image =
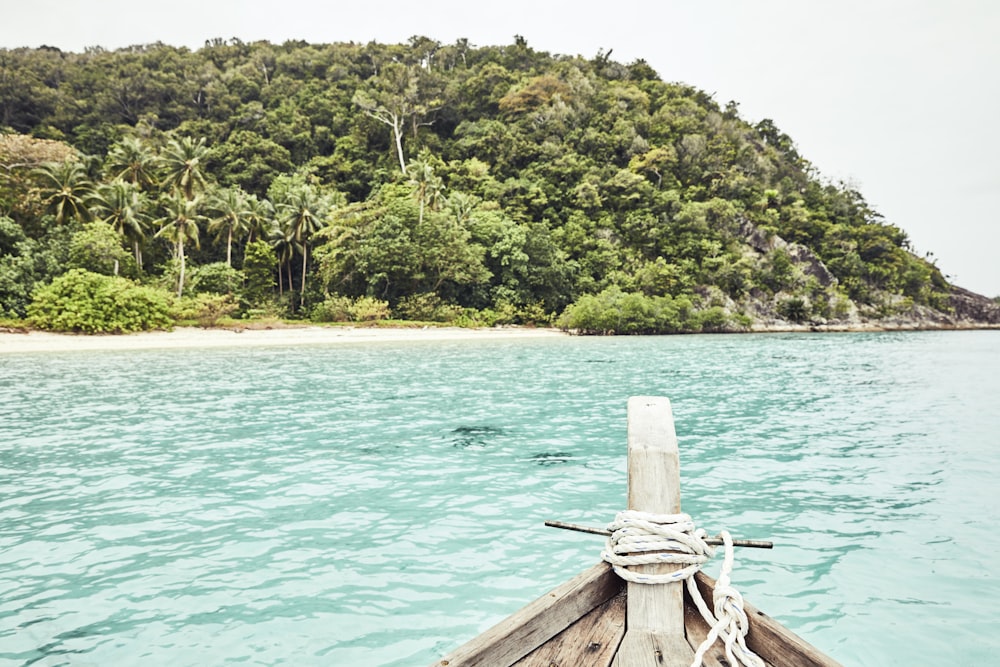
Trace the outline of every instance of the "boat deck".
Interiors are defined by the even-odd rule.
[[[548,593],[434,664],[434,667],[606,667],[634,664],[619,654],[626,631],[627,586],[606,563],[600,563]],[[745,602],[744,607],[750,621],[751,630],[747,637],[748,646],[772,667],[838,667],[839,663],[826,656],[773,619]],[[651,632],[645,652],[659,658],[656,665],[690,664],[671,660],[671,654],[690,656],[707,636],[710,628],[685,593],[683,637]],[[703,663],[706,667],[728,667],[723,645],[717,642],[706,652]],[[710,599],[714,580],[699,572],[695,579],[704,598]],[[684,646],[676,647],[679,640]]]

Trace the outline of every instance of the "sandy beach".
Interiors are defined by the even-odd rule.
[[[77,351],[102,351],[160,349],[287,346],[422,341],[484,340],[559,337],[567,335],[554,329],[525,328],[506,328],[468,329],[451,327],[437,328],[391,328],[303,326],[267,329],[206,329],[191,327],[183,327],[172,330],[120,335],[85,335],[63,334],[34,331],[23,333],[0,333],[0,354]]]

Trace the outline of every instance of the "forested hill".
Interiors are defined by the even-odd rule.
[[[651,332],[746,329],[761,324],[879,321],[946,325],[1000,321],[990,301],[951,288],[934,264],[911,253],[905,231],[883,220],[854,189],[825,181],[770,119],[751,124],[698,88],[666,81],[643,61],[621,64],[600,53],[590,59],[537,52],[517,36],[511,45],[479,47],[415,37],[403,45],[271,43],[213,40],[197,51],[158,44],[69,54],[54,48],[0,50],[0,315],[51,322],[59,296],[99,274],[116,273],[174,296],[171,307],[214,307],[321,320],[386,316],[471,323],[552,322],[583,331]]]

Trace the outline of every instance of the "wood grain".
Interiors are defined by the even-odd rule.
[[[680,475],[678,446],[669,399],[661,397],[631,397],[628,402],[628,509],[663,514],[675,514],[681,512],[680,493]],[[618,667],[689,667],[695,653],[685,639],[684,624],[683,581],[654,585],[627,583],[627,632],[613,666]],[[678,565],[658,564],[634,567],[634,571],[661,574],[680,569]]]
[[[622,582],[603,561],[541,597],[441,659],[433,663],[433,667],[509,667],[564,630],[590,611],[617,595],[623,588]]]
[[[584,664],[590,667],[608,667],[616,654],[625,632],[625,597],[623,593],[602,604],[558,635],[515,664],[513,667],[579,667]]]

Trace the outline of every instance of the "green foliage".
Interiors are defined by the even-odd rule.
[[[206,168],[215,175],[221,185],[228,186],[238,186],[247,192],[261,197],[265,196],[273,181],[279,174],[292,171],[294,167],[290,152],[283,146],[256,132],[245,130],[236,130],[222,143],[212,148],[207,155]]]
[[[795,266],[787,249],[778,247],[770,252],[764,265],[756,277],[760,284],[772,292],[778,292],[792,286],[795,274]]]
[[[808,303],[803,298],[797,297],[791,297],[779,301],[776,309],[778,313],[783,319],[794,322],[801,322],[808,319],[810,310]]]
[[[437,320],[500,323],[547,322],[553,312],[590,313],[594,331],[726,330],[744,325],[726,309],[802,300],[808,317],[827,318],[852,311],[854,302],[877,309],[891,295],[947,310],[949,285],[934,264],[912,254],[904,231],[882,219],[854,189],[824,181],[772,121],[744,122],[735,103],[722,107],[703,90],[664,81],[642,60],[623,66],[602,54],[596,58],[553,56],[530,49],[521,37],[505,47],[444,44],[416,37],[404,45],[213,42],[195,51],[158,44],[76,54],[29,48],[3,51],[0,120],[16,133],[0,134],[0,210],[19,231],[0,223],[0,313],[24,314],[31,289],[75,265],[107,273],[133,274],[133,262],[80,226],[92,216],[119,232],[139,271],[154,267],[145,279],[158,283],[169,277],[176,294],[184,294],[186,264],[244,266],[241,306],[248,312],[321,313],[326,292],[387,301],[396,313]],[[835,278],[811,287],[802,248],[781,245],[774,237],[807,247]],[[235,277],[213,267],[196,289],[240,293]],[[696,318],[686,295],[709,293],[718,296]],[[70,262],[69,236],[81,233]]]
[[[336,213],[335,223],[326,232],[329,242],[316,251],[326,288],[353,295],[375,295],[394,301],[408,294],[432,291],[441,293],[480,283],[487,279],[488,274],[482,262],[483,248],[471,242],[469,232],[438,211],[427,211],[421,220],[420,205],[409,192],[399,187],[386,186],[376,194],[373,201],[345,208]]]
[[[355,299],[341,295],[329,295],[325,300],[313,307],[310,317],[313,322],[372,322],[389,319],[390,311],[388,302],[366,296]]]
[[[175,320],[182,321],[193,321],[203,327],[214,326],[221,319],[232,315],[238,311],[239,305],[233,295],[207,292],[201,292],[194,295],[188,295],[176,300],[171,308],[170,313]]]
[[[20,318],[26,316],[32,293],[38,286],[50,282],[52,278],[62,272],[68,261],[67,251],[71,232],[68,227],[52,227],[39,239],[30,239],[12,219],[0,216],[0,315]]]
[[[110,226],[103,222],[92,222],[86,224],[71,237],[69,245],[69,261],[68,266],[106,275],[118,275],[134,278],[139,274],[133,255],[123,248],[121,236]]]
[[[463,314],[463,310],[460,306],[445,303],[438,294],[431,292],[427,292],[403,297],[393,309],[394,314],[403,319],[419,321],[440,322],[451,322]]]
[[[170,327],[172,322],[169,312],[168,295],[163,291],[139,285],[125,278],[103,275],[80,269],[72,269],[35,292],[28,310],[29,321],[34,327],[56,331],[88,333],[123,333]]]
[[[733,318],[727,313],[725,309],[719,306],[714,306],[698,312],[696,316],[696,320],[700,326],[700,330],[704,332],[725,332],[733,329],[735,322]]]
[[[719,321],[718,312],[708,315],[704,323],[699,320],[690,300],[685,297],[676,298],[668,296],[651,297],[637,292],[627,293],[613,287],[604,290],[598,294],[583,296],[565,310],[558,320],[559,326],[565,329],[572,329],[584,334],[655,334],[707,330],[721,330],[724,323]]]
[[[353,302],[350,297],[339,295],[330,295],[321,302],[316,304],[313,308],[310,317],[312,321],[321,323],[332,322],[342,322],[351,321],[352,317],[351,309]]]
[[[352,320],[358,322],[371,322],[388,319],[390,311],[388,302],[371,297],[366,296],[359,298],[352,303],[348,310]]]
[[[275,285],[275,271],[278,265],[277,258],[273,249],[266,241],[258,240],[247,244],[243,265],[243,274],[245,278],[245,284],[243,290],[243,297],[250,307],[259,308],[269,301],[273,293]]]
[[[207,293],[234,295],[238,294],[243,284],[244,278],[243,272],[230,266],[224,262],[216,262],[196,267],[192,272],[190,287],[192,291],[198,294]]]

